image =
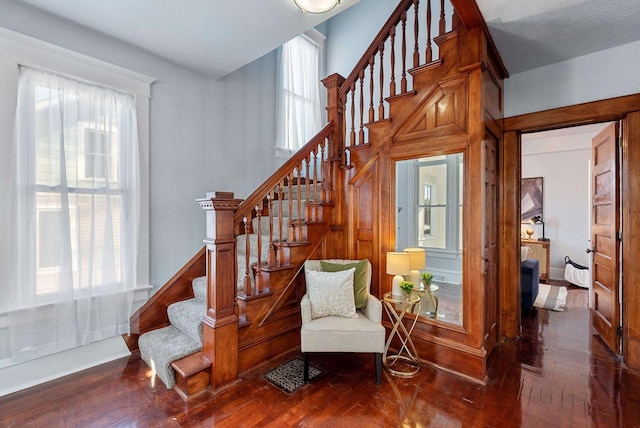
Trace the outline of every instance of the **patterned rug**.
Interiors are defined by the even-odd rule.
[[[535,300],[533,306],[537,308],[546,309],[556,311],[564,311],[566,306],[567,294],[568,294],[567,287],[563,286],[555,286],[543,283],[540,283],[538,295]]]
[[[304,363],[302,359],[296,358],[285,363],[277,367],[264,375],[264,378],[290,395],[304,384]],[[316,367],[310,364],[309,367],[309,379],[312,380],[321,374],[322,371]]]

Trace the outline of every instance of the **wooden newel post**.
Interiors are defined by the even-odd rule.
[[[236,262],[237,252],[233,221],[234,214],[242,200],[234,198],[234,194],[230,192],[215,192],[214,197],[199,200],[200,205],[206,212],[207,235],[204,241],[207,248],[206,260],[207,284],[207,300],[208,308],[207,313],[202,322],[203,326],[203,353],[212,363],[210,382],[211,386],[214,391],[220,387],[235,381],[238,375],[238,319],[235,310],[237,263]]]
[[[343,160],[344,146],[344,123],[343,114],[344,106],[342,101],[340,100],[339,91],[346,79],[339,74],[335,73],[321,80],[327,90],[327,118],[329,122],[333,121],[334,125],[331,140],[332,143],[330,148],[329,157],[331,161]]]

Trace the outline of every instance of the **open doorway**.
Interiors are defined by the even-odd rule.
[[[618,146],[619,129],[616,122],[601,123],[523,134],[521,138],[521,251],[523,255],[521,274],[523,323],[530,309],[544,311],[543,316],[550,316],[546,311],[562,312],[577,304],[580,308],[586,301],[592,311],[592,322],[597,332],[614,353],[621,353],[615,326],[620,325],[617,280],[620,269],[618,246],[619,219]],[[606,234],[610,235],[608,250],[601,241],[602,230],[601,187],[608,187],[609,200],[604,207],[611,213],[604,219]],[[608,145],[607,165],[603,171],[600,147],[602,140]],[[610,272],[603,278],[601,261]],[[525,292],[529,287],[533,295],[525,299]],[[609,303],[602,299],[608,295],[615,297]],[[603,259],[602,251],[608,252],[608,261]],[[601,176],[607,177],[604,186]],[[602,295],[604,289],[609,293]]]

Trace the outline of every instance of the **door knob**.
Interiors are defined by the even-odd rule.
[[[595,246],[594,248],[590,248],[592,249],[588,248],[586,249],[586,253],[596,252],[594,251],[596,251]]]

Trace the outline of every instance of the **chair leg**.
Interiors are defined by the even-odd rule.
[[[308,353],[304,353],[304,383],[308,383],[309,381],[309,360]]]
[[[382,383],[382,353],[375,353],[375,358],[376,378],[376,384],[379,384],[378,385]]]

